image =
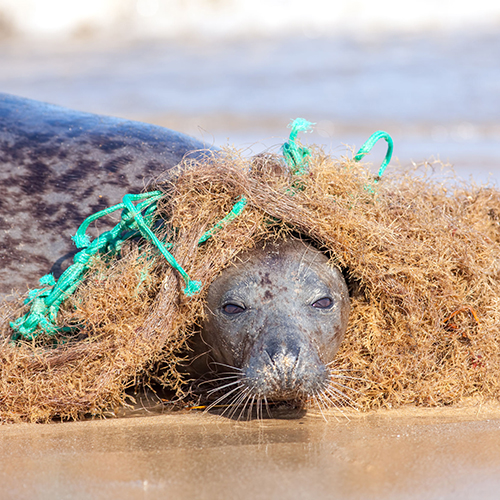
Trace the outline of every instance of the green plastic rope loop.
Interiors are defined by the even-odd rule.
[[[307,171],[307,157],[311,154],[308,148],[298,146],[296,143],[298,132],[306,132],[311,131],[314,124],[302,118],[297,118],[288,125],[291,129],[289,141],[284,143],[282,147],[284,157],[291,170],[293,175],[297,175],[299,176],[304,175]]]
[[[138,230],[138,225],[135,218],[127,213],[132,205],[134,215],[145,211],[149,223],[151,218],[151,203],[156,207],[156,203],[162,194],[160,191],[128,196],[127,203],[119,204],[92,215],[83,222],[73,239],[78,248],[84,248],[74,256],[72,265],[66,269],[56,283],[52,275],[47,275],[41,278],[40,283],[49,286],[43,288],[30,291],[24,304],[30,304],[30,309],[27,314],[10,323],[11,328],[16,332],[11,339],[16,340],[21,336],[30,340],[36,337],[35,330],[40,329],[50,335],[62,331],[66,331],[70,329],[57,327],[55,323],[60,306],[64,300],[72,294],[83,280],[87,271],[90,267],[90,260],[96,253],[108,251],[116,251],[123,242],[122,233],[129,237],[143,233]],[[121,208],[123,209],[121,222],[111,230],[102,234],[91,243],[85,232],[90,223],[101,217]],[[133,201],[144,200],[135,207],[130,203]],[[190,289],[195,289],[196,285]]]
[[[385,139],[388,144],[387,152],[385,158],[380,167],[375,182],[379,180],[383,174],[387,166],[391,160],[393,151],[393,141],[390,135],[383,131],[377,131],[369,137],[369,139],[363,144],[354,157],[354,159],[356,162],[361,160],[365,155],[369,153],[377,142],[381,139]]]

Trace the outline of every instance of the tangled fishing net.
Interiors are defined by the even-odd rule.
[[[83,285],[62,306],[57,322],[69,332],[12,343],[9,323],[25,311],[5,304],[0,313],[0,419],[4,421],[46,421],[56,416],[66,419],[91,414],[100,415],[125,403],[127,387],[153,380],[181,395],[186,386],[179,364],[187,339],[198,328],[203,315],[204,296],[210,283],[245,250],[264,239],[300,234],[330,255],[332,263],[343,270],[350,286],[352,306],[347,334],[334,364],[354,377],[345,381],[350,397],[359,408],[370,409],[408,405],[440,406],[463,402],[469,398],[494,401],[500,397],[500,257],[500,191],[494,188],[460,183],[452,179],[439,183],[423,170],[393,171],[376,183],[367,167],[348,158],[334,159],[314,148],[308,159],[308,169],[297,179],[279,156],[265,155],[248,160],[235,151],[226,151],[200,161],[187,160],[175,178],[156,187],[163,193],[157,208],[156,234],[161,241],[172,244],[171,253],[191,278],[204,284],[200,294],[187,297],[180,275],[168,265],[156,248],[143,240],[131,241],[122,247],[119,258],[96,257]],[[217,233],[200,245],[198,240],[226,216],[243,196],[248,202],[242,214],[218,228]]]

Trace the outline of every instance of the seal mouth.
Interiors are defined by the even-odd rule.
[[[331,387],[333,379],[331,370],[327,366],[320,362],[313,364],[303,362],[300,356],[282,354],[273,357],[269,355],[256,358],[243,368],[236,367],[220,363],[216,363],[218,370],[215,377],[203,383],[210,383],[214,387],[205,393],[211,401],[206,410],[221,409],[220,415],[238,419],[245,418],[250,419],[254,415],[258,418],[264,418],[264,411],[269,417],[273,417],[275,408],[287,407],[302,410],[311,403],[316,402],[319,407],[333,406],[326,403],[327,399],[332,400],[334,395],[338,400],[341,392]]]
[[[273,401],[296,400],[305,400],[316,392],[324,390],[328,384],[329,376],[328,370],[318,359],[310,360],[311,354],[304,354],[304,350],[299,348],[297,354],[281,352],[277,353],[264,349],[265,356],[254,357],[245,368],[243,382],[250,392],[257,397],[267,398]]]
[[[356,410],[356,406],[346,391],[351,389],[343,384],[343,379],[348,379],[352,377],[332,368],[328,365],[321,365],[321,375],[307,381],[288,378],[288,385],[283,385],[279,379],[268,377],[274,368],[268,368],[259,373],[249,374],[249,369],[239,368],[219,363],[215,363],[227,371],[217,371],[217,377],[205,382],[210,384],[214,387],[204,393],[211,401],[204,411],[218,410],[219,415],[238,420],[255,418],[259,419],[280,417],[284,410],[287,417],[296,416],[297,412],[305,411],[309,407],[317,407],[326,419],[323,411],[332,408],[342,411],[347,406]],[[264,378],[258,376],[264,374]]]

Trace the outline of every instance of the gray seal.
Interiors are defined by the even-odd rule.
[[[259,246],[243,254],[240,261],[224,270],[210,286],[208,292],[205,319],[200,338],[195,348],[199,353],[204,343],[206,353],[199,360],[212,370],[211,376],[217,385],[209,392],[218,398],[213,402],[242,410],[256,403],[257,410],[270,401],[293,401],[301,403],[308,399],[316,399],[318,403],[331,397],[329,367],[345,334],[350,308],[348,289],[342,273],[337,268],[330,265],[327,256],[309,244],[297,239],[290,239]]]
[[[179,163],[187,153],[194,156],[207,154],[204,145],[185,135],[153,125],[69,110],[64,108],[0,93],[0,300],[12,291],[38,287],[38,278],[50,272],[57,278],[71,261],[76,251],[70,239],[84,219],[95,212],[119,203],[125,194],[140,192]],[[350,306],[346,284],[340,270],[330,266],[325,255],[302,241],[293,239],[258,246],[242,255],[240,262],[224,271],[209,287],[206,318],[199,344],[208,352],[198,359],[212,375],[217,387],[208,393],[217,396],[215,400],[237,407],[264,401],[301,401],[327,393],[330,381],[329,366],[345,333]],[[97,231],[102,232],[116,224],[116,220],[101,223]]]
[[[140,193],[153,181],[179,163],[187,153],[194,151],[193,156],[199,155],[207,147],[194,139],[168,129],[148,124],[76,111],[6,94],[0,94],[0,301],[13,291],[25,292],[29,288],[39,288],[38,278],[50,272],[57,278],[71,262],[76,250],[71,238],[85,218],[98,211],[121,202],[123,196],[128,193]],[[113,227],[117,218],[100,222],[92,237]]]

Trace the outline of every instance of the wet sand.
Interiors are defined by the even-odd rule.
[[[319,413],[310,412],[303,418],[240,422],[202,413],[159,415],[68,423],[7,425],[0,427],[0,498],[33,499],[94,498],[147,499],[151,498],[204,499],[228,498],[247,499],[285,498],[289,499],[426,498],[456,499],[467,498],[497,499],[500,486],[500,413],[476,409],[465,410],[438,409],[393,411],[351,415],[349,419],[330,413],[325,421]]]

